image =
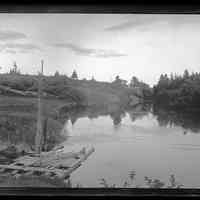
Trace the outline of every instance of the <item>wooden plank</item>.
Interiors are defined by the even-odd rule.
[[[4,169],[0,169],[0,173],[4,172],[6,170]]]
[[[15,174],[19,173],[19,170],[14,170],[10,173],[13,175],[17,175]]]
[[[67,177],[75,170],[79,167],[81,166],[82,162],[86,160],[94,151],[94,148],[92,148],[87,152],[86,152],[84,156],[76,162],[67,170],[65,170],[63,178]]]
[[[21,175],[22,177],[22,175],[18,173],[12,176],[15,177],[17,180]]]
[[[81,152],[82,151],[78,152],[62,152],[59,150],[65,148],[63,147],[58,147],[51,151],[47,152],[43,152],[40,154],[41,155],[32,153],[29,155],[23,156],[16,159],[15,158],[15,162],[20,162],[28,158],[29,160],[29,158],[34,159],[41,158],[42,160],[47,159],[63,158],[78,157]]]
[[[19,157],[14,160],[16,162],[24,160],[31,158],[34,159],[38,159],[39,157],[40,156],[36,156],[27,155]]]
[[[49,153],[45,155],[44,154],[39,157],[38,155],[32,156],[27,155],[25,156],[20,157],[16,159],[15,158],[15,163],[11,164],[13,165],[18,164],[31,165],[36,162],[45,162],[50,160],[59,159],[65,159],[78,156],[80,154],[78,153],[71,152],[69,153],[63,153],[57,154],[54,152],[50,152],[52,153]]]
[[[71,159],[63,160],[57,160],[51,161],[47,163],[44,163],[44,167],[46,164],[56,167],[55,168],[65,167],[66,169],[68,167],[69,168],[75,161],[76,163],[76,159],[72,158]]]
[[[94,148],[90,149],[87,153],[86,151],[85,155],[81,156],[83,157],[78,160],[79,161],[74,162],[72,166],[70,167],[72,167],[83,162],[84,161],[94,152]]]
[[[29,171],[27,172],[26,172],[22,175],[29,176],[33,174],[33,171]]]
[[[15,166],[11,165],[13,166],[7,165],[0,165],[0,168],[9,169],[18,170],[27,171],[31,171],[46,172],[52,172],[60,174],[64,172],[63,171],[59,169],[54,169],[52,170],[39,167],[27,167],[19,166]]]
[[[53,174],[49,172],[45,172],[45,176],[49,176],[49,177]]]
[[[31,165],[36,162],[41,158],[38,157],[24,156],[22,158],[21,156],[18,160],[14,160],[16,161],[12,164],[10,165],[22,164],[26,166],[27,166]]]
[[[67,163],[71,162],[70,163],[75,161],[80,157],[81,157],[80,153],[76,153],[72,152],[73,153],[65,153],[59,154],[55,156],[43,158],[39,159],[32,163],[33,166],[48,166],[46,165],[58,166],[62,164],[63,163]],[[22,161],[23,163],[23,158]]]
[[[73,166],[63,173],[62,179],[63,178],[69,177],[69,175],[74,171],[81,166],[81,163],[80,162],[73,165]]]

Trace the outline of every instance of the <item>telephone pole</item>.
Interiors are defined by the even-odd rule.
[[[43,113],[42,98],[43,95],[41,94],[43,93],[42,88],[43,90],[42,85],[43,87],[42,83],[43,71],[43,66],[44,62],[45,61],[41,60],[41,72],[39,72],[38,89],[38,107],[37,124],[37,130],[35,140],[35,152],[38,154],[40,154],[42,149],[42,139],[43,129],[43,125],[42,120],[43,122],[43,115],[42,117]]]

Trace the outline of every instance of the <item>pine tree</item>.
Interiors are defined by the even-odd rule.
[[[16,63],[16,62],[13,63],[13,67],[14,68],[10,69],[10,74],[20,74],[20,72]]]
[[[139,79],[138,81],[137,77],[133,76],[130,83],[130,87],[137,87],[139,84]]]
[[[59,76],[60,75],[58,71],[56,71],[54,75],[55,76]]]
[[[73,79],[78,79],[78,76],[76,71],[74,70],[71,77]]]
[[[185,79],[189,78],[189,73],[187,69],[184,71],[183,78]]]
[[[94,77],[95,76],[92,76],[91,81],[94,81],[92,82],[96,81]]]

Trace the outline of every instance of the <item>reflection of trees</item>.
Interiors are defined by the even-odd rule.
[[[110,116],[113,121],[113,125],[116,126],[120,124],[122,119],[120,114],[118,113],[111,113]]]
[[[175,111],[177,110],[170,111],[164,108],[155,106],[153,108],[153,114],[158,117],[157,118],[158,122],[160,126],[179,126],[185,129],[188,129],[195,133],[199,132],[200,130],[200,113],[196,112],[189,112]]]
[[[99,114],[95,113],[89,113],[88,116],[88,118],[92,120],[93,119],[98,118]]]
[[[12,145],[12,144],[26,149],[27,150],[33,149],[34,147],[36,128],[36,120],[34,117],[22,116],[15,116],[9,115],[7,116],[1,116],[0,119],[0,133],[1,131],[0,138],[1,142],[5,144]],[[57,144],[63,141],[64,139],[63,137],[59,135],[62,125],[58,122],[55,120],[49,118],[47,124],[47,139],[46,137],[48,149],[52,148]]]
[[[70,119],[72,124],[73,125],[74,125],[78,118],[79,117],[75,116],[72,115]]]
[[[119,128],[120,127],[120,123],[121,123],[123,117],[125,117],[125,111],[122,109],[117,109],[119,110],[112,111],[110,114],[111,119],[113,120],[113,124],[115,128]]]
[[[144,117],[147,113],[147,112],[151,111],[157,118],[157,120],[160,126],[174,126],[174,125],[182,127],[185,129],[188,129],[192,131],[192,132],[196,132],[200,131],[200,113],[193,113],[177,111],[173,110],[174,111],[169,111],[169,110],[162,107],[154,106],[150,104],[139,104],[133,107],[124,109],[117,105],[113,106],[105,107],[101,108],[97,107],[93,107],[78,109],[73,109],[65,113],[65,119],[70,119],[73,125],[76,121],[76,120],[82,117],[88,117],[89,119],[98,118],[98,116],[107,116],[109,115],[113,121],[113,124],[115,128],[119,128],[123,117],[124,117],[126,112],[129,114],[131,120],[134,121],[137,119]]]
[[[128,110],[129,116],[130,118],[133,123],[136,119],[141,119],[143,117],[148,113],[144,112],[140,111],[142,112],[135,112],[134,110],[130,110],[129,112]]]
[[[103,107],[99,107],[93,106],[86,108],[74,108],[64,113],[62,113],[62,115],[61,119],[66,118],[67,120],[70,119],[73,125],[79,118],[86,117],[87,117],[92,120],[92,119],[97,118],[100,116],[107,116],[109,115],[113,121],[113,124],[115,128],[119,128],[123,117],[125,117],[127,111],[132,121],[136,121],[134,120],[142,117],[146,115],[149,110],[150,110],[151,106],[150,104],[146,104],[142,105],[143,104],[138,104],[137,106],[129,108],[123,108],[116,104],[112,104],[114,105],[110,105]]]
[[[130,107],[132,108],[128,110],[127,111],[132,122],[133,122],[137,119],[140,119],[146,115],[148,111],[149,113],[151,106],[150,104],[139,104],[134,107]]]

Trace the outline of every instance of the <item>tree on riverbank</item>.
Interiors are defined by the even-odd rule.
[[[171,74],[169,78],[167,74],[161,74],[160,78],[157,84],[158,85],[155,85],[153,89],[154,97],[156,104],[179,108],[194,107],[199,107],[200,105],[200,73],[189,73],[186,69],[183,74],[184,75],[176,75]]]

